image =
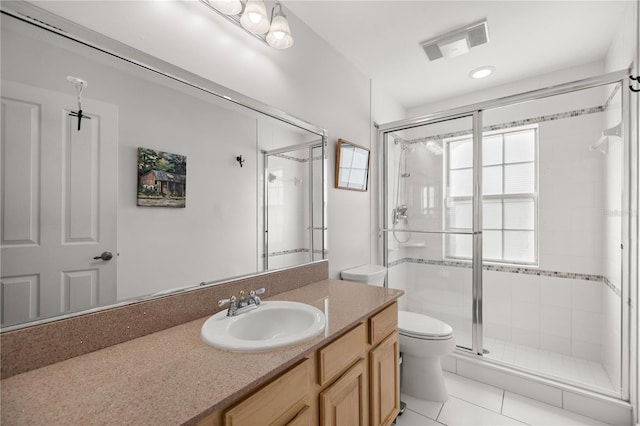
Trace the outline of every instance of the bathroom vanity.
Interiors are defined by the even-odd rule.
[[[272,351],[255,353],[238,353],[219,350],[205,344],[200,338],[200,328],[208,317],[202,318],[2,380],[2,406],[1,423],[6,424],[197,424],[201,425],[326,424],[390,424],[397,414],[399,403],[397,300],[402,291],[368,286],[346,281],[324,280],[273,296],[273,300],[286,300],[307,303],[323,311],[328,319],[324,334],[301,344]]]

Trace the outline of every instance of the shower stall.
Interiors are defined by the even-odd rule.
[[[387,286],[404,290],[399,309],[422,313],[447,322],[454,328],[459,353],[526,373],[622,399],[629,399],[628,314],[630,256],[636,255],[630,239],[630,203],[635,201],[635,146],[628,142],[628,77],[624,71],[413,119],[381,125],[378,136],[382,154],[381,253],[388,270]]]
[[[263,174],[262,185],[263,210],[262,225],[263,231],[261,257],[263,270],[270,270],[284,268],[323,259],[326,254],[323,249],[326,239],[326,228],[324,224],[324,160],[326,143],[320,140],[274,149],[261,151],[263,155],[262,170]]]

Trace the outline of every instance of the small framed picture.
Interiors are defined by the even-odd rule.
[[[163,207],[184,208],[186,204],[186,156],[154,150],[147,148],[138,148],[138,180],[137,205],[148,207]]]

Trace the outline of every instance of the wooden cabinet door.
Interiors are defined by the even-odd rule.
[[[366,393],[365,360],[360,360],[333,384],[329,387],[320,393],[320,424],[324,426],[342,426],[347,425],[354,426],[359,425],[364,426],[366,422],[365,403]]]
[[[311,363],[309,358],[282,375],[260,390],[223,413],[224,426],[254,426],[258,424],[268,426],[297,425],[310,424],[309,408],[310,404],[309,392],[311,377]]]
[[[399,410],[399,346],[397,333],[393,333],[380,344],[370,352],[370,417],[371,425],[390,425],[396,417]]]

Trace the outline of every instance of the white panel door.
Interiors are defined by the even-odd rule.
[[[81,131],[77,129],[77,117],[68,116],[69,111],[78,109],[75,96],[2,80],[2,118],[0,172],[2,194],[0,236],[1,243],[0,274],[1,279],[0,312],[4,326],[116,302],[117,168],[117,106],[87,99],[83,101],[83,113],[92,118],[82,120]],[[111,260],[93,259],[104,252],[114,253]],[[74,94],[74,88],[70,85],[69,92]]]

